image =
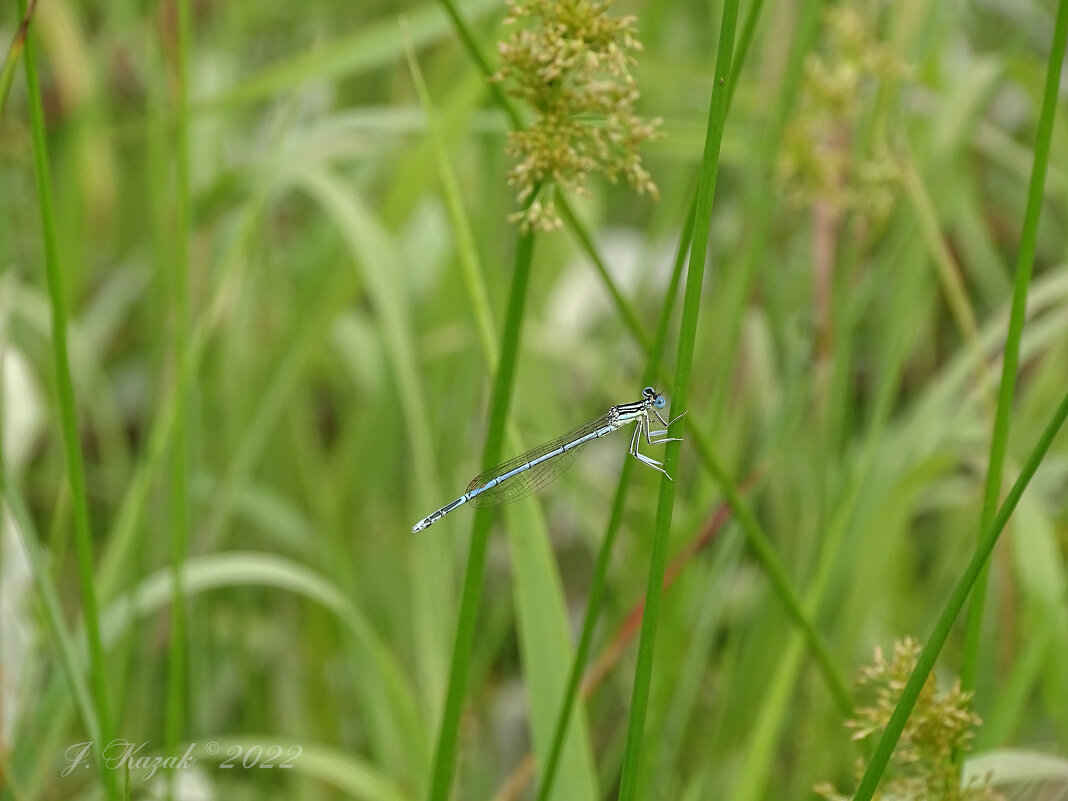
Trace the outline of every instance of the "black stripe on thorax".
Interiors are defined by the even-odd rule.
[[[611,408],[619,413],[632,413],[640,411],[646,406],[645,401],[637,401],[639,402],[626,403],[617,405]]]

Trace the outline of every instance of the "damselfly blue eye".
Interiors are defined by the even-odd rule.
[[[654,406],[657,408],[664,408],[666,405],[666,400],[664,396],[658,396],[654,402]]]

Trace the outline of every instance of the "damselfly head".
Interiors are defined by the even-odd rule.
[[[666,407],[666,400],[663,395],[658,394],[653,387],[645,387],[643,390],[643,396],[646,401],[650,401],[654,407],[659,409]]]

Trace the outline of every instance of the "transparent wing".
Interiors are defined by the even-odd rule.
[[[471,499],[470,503],[477,507],[493,507],[513,502],[536,492],[551,482],[573,464],[579,452],[587,443],[583,443],[517,474],[488,489]],[[591,433],[607,424],[608,414],[524,453],[475,477],[467,487],[466,492],[478,489],[496,478],[558,449],[564,445]]]
[[[471,499],[470,503],[477,507],[492,507],[511,503],[532,494],[551,482],[573,464],[579,452],[584,446],[577,446],[506,480]]]

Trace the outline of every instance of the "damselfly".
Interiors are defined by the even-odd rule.
[[[640,401],[612,406],[605,415],[475,477],[461,497],[432,513],[412,527],[413,534],[426,529],[448,513],[468,502],[478,507],[490,507],[509,503],[529,495],[551,482],[573,463],[582,446],[631,423],[636,423],[628,454],[670,478],[659,462],[639,453],[638,446],[642,436],[649,445],[682,440],[666,437],[667,429],[686,412],[667,422],[658,411],[666,407],[666,399],[651,387],[645,387]],[[651,430],[650,412],[664,425],[664,430]]]

